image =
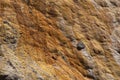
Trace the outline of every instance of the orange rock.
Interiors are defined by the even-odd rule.
[[[1,0],[0,3],[0,66],[0,80],[9,80],[7,79],[14,80],[120,80],[120,49],[119,51],[120,37],[119,33],[120,29],[119,23],[120,25],[119,17],[120,9],[119,11],[120,5],[120,1],[116,0]],[[85,45],[85,49],[78,51],[76,48],[76,46],[79,41],[82,41]]]

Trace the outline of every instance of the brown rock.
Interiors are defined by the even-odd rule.
[[[120,9],[119,11],[120,5],[120,0],[0,0],[0,80],[120,80],[120,40],[120,34],[119,36],[120,28],[119,24],[120,22],[119,17]],[[79,45],[79,41],[85,42],[83,43]]]

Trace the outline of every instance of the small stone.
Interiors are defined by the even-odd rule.
[[[86,48],[85,47],[84,43],[80,41],[79,43],[78,41],[77,48],[79,50]]]

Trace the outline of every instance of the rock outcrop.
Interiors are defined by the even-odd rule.
[[[0,0],[0,80],[120,80],[120,0]]]

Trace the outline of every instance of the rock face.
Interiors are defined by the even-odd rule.
[[[0,80],[120,80],[120,0],[0,0]],[[83,43],[78,45],[80,41]],[[82,50],[80,47],[82,46]]]

